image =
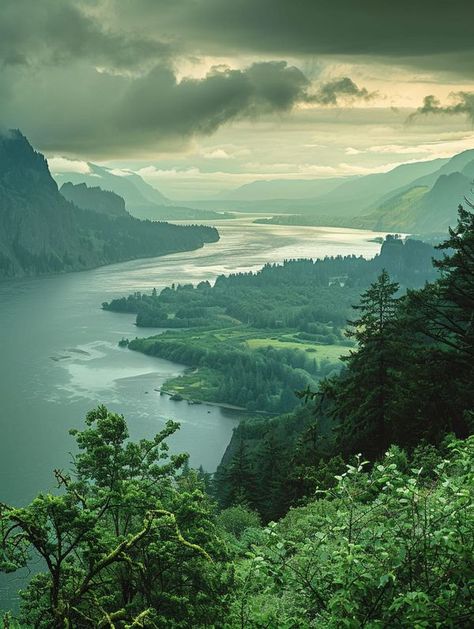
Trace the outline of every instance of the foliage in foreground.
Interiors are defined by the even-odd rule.
[[[55,469],[56,479],[61,490],[59,495],[39,495],[24,509],[0,505],[0,569],[8,573],[26,564],[30,558],[39,557],[45,570],[32,577],[23,597],[21,621],[34,628],[93,627],[183,627],[212,625],[222,611],[222,598],[227,582],[224,544],[218,539],[212,507],[192,472],[178,478],[177,473],[187,459],[187,455],[169,456],[165,439],[176,431],[177,424],[170,422],[153,440],[129,441],[124,417],[110,412],[103,406],[87,414],[85,431],[74,431],[79,449],[71,476]]]
[[[339,476],[337,485],[324,493],[324,497],[302,508],[292,510],[278,524],[272,523],[264,530],[264,537],[238,565],[236,593],[230,614],[228,627],[282,627],[355,628],[404,627],[408,628],[437,627],[470,627],[474,611],[474,437],[464,442],[455,441],[450,444],[448,457],[440,461],[428,478],[422,468],[407,469],[406,455],[396,447],[392,448],[381,463],[367,474],[365,462],[360,459]]]
[[[281,521],[262,528],[258,516],[241,504],[216,514],[191,470],[175,475],[185,459],[179,456],[160,463],[167,450],[164,439],[177,428],[171,424],[152,441],[127,442],[124,418],[101,407],[87,415],[87,429],[75,434],[80,448],[72,478],[56,470],[56,477],[63,488],[61,495],[39,495],[29,506],[19,509],[1,506],[1,569],[9,572],[24,564],[32,549],[44,559],[44,572],[34,576],[22,596],[24,602],[19,620],[23,627],[61,627],[94,628],[161,627],[288,628],[468,627],[474,611],[474,436],[464,441],[451,439],[442,454],[431,447],[411,460],[398,447],[392,447],[382,461],[371,469],[360,457],[336,478],[336,485],[302,508],[292,509]],[[6,617],[4,627],[19,627]]]

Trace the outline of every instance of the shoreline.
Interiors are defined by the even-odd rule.
[[[183,399],[179,400],[172,400],[178,402],[183,401],[190,405],[202,405],[221,408],[228,410],[238,411],[242,413],[246,413],[250,416],[254,414],[263,415],[276,416],[279,414],[266,411],[250,411],[245,408],[222,402],[215,402],[204,400],[193,400],[180,393],[177,394]],[[153,389],[161,395],[166,395],[171,398],[178,393],[163,389]]]

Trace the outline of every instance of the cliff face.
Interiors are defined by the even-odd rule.
[[[192,250],[201,247],[204,243],[218,241],[218,233],[214,228],[177,226],[166,223],[153,223],[132,218],[126,213],[113,218],[97,211],[79,209],[62,196],[50,174],[45,158],[33,149],[25,137],[18,131],[12,131],[0,137],[0,278],[85,269],[104,264],[142,257],[158,256],[178,251]]]

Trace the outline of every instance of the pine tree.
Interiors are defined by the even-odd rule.
[[[398,284],[392,281],[385,270],[361,297],[360,304],[353,308],[360,313],[359,318],[349,322],[352,329],[346,334],[357,341],[358,346],[345,360],[347,368],[342,377],[337,379],[333,388],[334,403],[333,414],[340,422],[339,445],[347,453],[358,451],[374,455],[384,451],[391,444],[391,393],[394,389],[397,371],[400,360],[399,352],[400,348],[399,331],[396,325],[398,301],[395,296],[399,288]]]
[[[260,488],[257,507],[264,521],[275,520],[280,517],[285,513],[288,506],[282,499],[283,485],[285,478],[285,462],[282,444],[278,439],[274,431],[270,431],[263,440],[263,443],[258,455],[259,482]]]
[[[228,506],[240,504],[246,506],[253,506],[257,492],[256,489],[256,482],[247,446],[242,436],[237,444],[237,449],[230,463],[225,472],[225,478],[226,496],[223,498],[224,506]]]
[[[438,316],[434,319],[438,325],[439,335],[444,343],[450,343],[458,351],[474,360],[474,214],[459,206],[459,217],[457,227],[449,230],[450,237],[437,248],[444,250],[448,250],[451,254],[433,263],[442,271],[442,276],[438,283],[441,293]],[[474,209],[474,205],[468,201],[469,206]]]
[[[413,435],[414,440],[424,437],[433,442],[439,441],[445,433],[451,431],[460,436],[466,436],[470,431],[465,410],[474,406],[474,391],[472,385],[474,378],[474,214],[460,206],[457,227],[449,230],[449,238],[437,247],[447,252],[443,259],[434,262],[441,272],[441,277],[435,282],[418,291],[409,291],[404,306],[405,327],[412,330],[412,347],[418,346],[412,360],[406,366],[406,371],[412,373],[411,383],[414,392],[405,391],[405,397],[399,401],[401,415],[409,413],[417,420],[418,433]]]

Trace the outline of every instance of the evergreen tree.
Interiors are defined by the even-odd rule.
[[[334,399],[333,415],[340,423],[339,443],[346,453],[361,451],[367,454],[377,454],[384,451],[391,443],[391,393],[394,389],[396,370],[400,362],[399,350],[400,344],[396,322],[398,301],[395,296],[399,288],[398,284],[391,281],[387,272],[383,271],[377,280],[361,296],[360,304],[353,308],[360,313],[359,318],[349,322],[352,329],[346,334],[357,341],[358,347],[345,358],[347,368],[341,377],[333,381],[332,392]]]
[[[239,505],[248,506],[253,506],[255,502],[257,493],[257,485],[253,470],[252,465],[247,446],[242,435],[241,435],[236,451],[224,473],[225,485],[225,494],[222,498],[223,506]]]
[[[404,369],[409,390],[398,400],[400,416],[410,414],[416,421],[417,428],[423,426],[424,434],[417,430],[413,436],[414,444],[421,436],[437,443],[446,432],[453,431],[459,436],[466,436],[469,432],[469,422],[465,411],[474,406],[474,394],[472,384],[474,377],[474,214],[460,207],[457,227],[450,230],[448,239],[437,248],[447,252],[443,259],[433,262],[441,270],[441,277],[435,282],[418,291],[409,291],[403,305],[404,326],[412,332],[412,359],[406,362]]]
[[[283,448],[274,431],[270,431],[263,441],[262,447],[256,458],[259,464],[259,487],[258,510],[264,521],[275,520],[280,517],[286,512],[287,506],[282,499],[283,487],[286,475],[284,455]]]

